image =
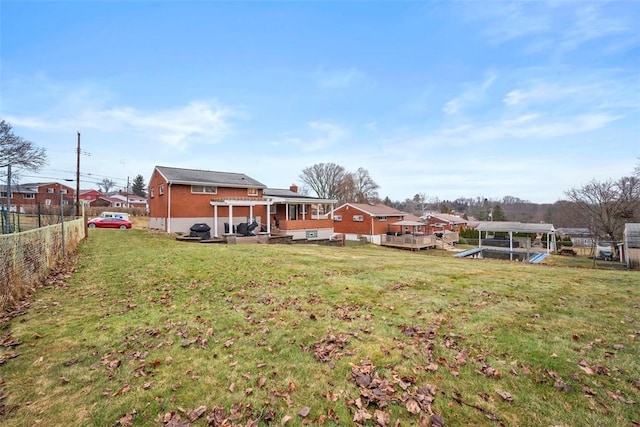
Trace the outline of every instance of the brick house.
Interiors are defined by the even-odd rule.
[[[459,232],[467,227],[468,221],[461,217],[449,214],[431,212],[421,217],[426,224],[426,230],[427,234],[431,234],[442,233],[446,231]]]
[[[335,209],[332,213],[335,233],[344,233],[347,240],[358,240],[360,236],[365,236],[369,241],[380,244],[380,235],[384,235],[391,231],[397,231],[398,227],[390,224],[402,220],[409,214],[383,204],[369,204],[347,203]]]
[[[255,221],[260,225],[258,230],[270,234],[274,226],[279,233],[290,235],[295,239],[329,239],[333,233],[333,223],[329,216],[318,211],[318,206],[322,204],[335,204],[335,200],[319,199],[298,194],[295,184],[289,189],[269,189],[262,183],[242,173],[235,173],[155,166],[148,186],[149,220],[149,227],[170,232],[187,233],[194,223],[205,223],[211,227],[211,235],[215,237],[230,233],[238,225]]]
[[[58,206],[74,206],[75,200],[75,192],[73,188],[56,182],[49,182],[45,183],[30,183],[11,186],[11,193],[10,197],[11,205],[11,211],[15,211],[23,213],[35,210],[38,204],[43,208]],[[3,185],[0,188],[0,202],[3,207],[6,205],[7,197],[7,186]]]
[[[94,189],[88,190],[81,190],[79,196],[79,200],[86,206],[108,206],[102,198],[107,197],[103,193],[99,191]]]

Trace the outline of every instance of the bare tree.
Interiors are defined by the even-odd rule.
[[[115,182],[112,180],[108,178],[103,178],[98,184],[98,185],[100,189],[104,194],[108,194],[110,190],[110,189],[115,187]]]
[[[631,222],[640,216],[640,179],[635,177],[623,177],[617,181],[609,180],[601,182],[594,180],[581,187],[571,189],[565,192],[569,200],[575,204],[584,219],[586,225],[595,236],[605,237],[613,241],[619,241],[622,237],[622,231],[626,222]]]
[[[379,199],[377,190],[379,187],[371,177],[366,169],[359,167],[356,172],[349,172],[345,174],[340,188],[339,201],[344,202],[368,203]]]
[[[346,173],[344,167],[333,163],[320,163],[309,167],[304,168],[300,176],[300,178],[310,189],[316,193],[317,197],[328,199],[339,199],[341,186]]]
[[[0,122],[0,167],[5,167],[9,165],[13,167],[31,170],[37,170],[47,163],[46,152],[44,148],[38,147],[32,142],[26,140],[14,134],[11,125],[3,119]]]

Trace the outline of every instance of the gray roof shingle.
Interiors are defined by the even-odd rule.
[[[263,189],[267,187],[258,181],[244,174],[240,173],[223,172],[192,169],[188,169],[160,166],[156,166],[156,170],[170,183],[188,185],[209,185],[223,187],[246,188],[256,188]]]

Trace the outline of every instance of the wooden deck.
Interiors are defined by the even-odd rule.
[[[436,237],[432,235],[415,236],[411,234],[404,234],[399,236],[391,235],[383,235],[381,239],[381,245],[384,246],[413,250],[419,250],[427,248],[436,248]]]

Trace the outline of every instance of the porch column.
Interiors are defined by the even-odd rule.
[[[233,231],[233,216],[232,212],[233,210],[233,206],[230,202],[229,205],[229,234],[234,234]]]
[[[270,235],[271,229],[270,231],[271,218],[270,220],[271,214],[270,204],[267,204],[266,207],[266,226],[267,226],[266,230]]]
[[[249,208],[249,217],[248,221],[250,224],[253,219],[253,205],[250,205]]]
[[[512,231],[509,231],[510,251],[510,260],[513,260],[513,236]]]
[[[217,205],[218,204],[214,205],[214,222],[213,226],[214,230],[214,237],[219,237],[218,232],[218,207]]]

